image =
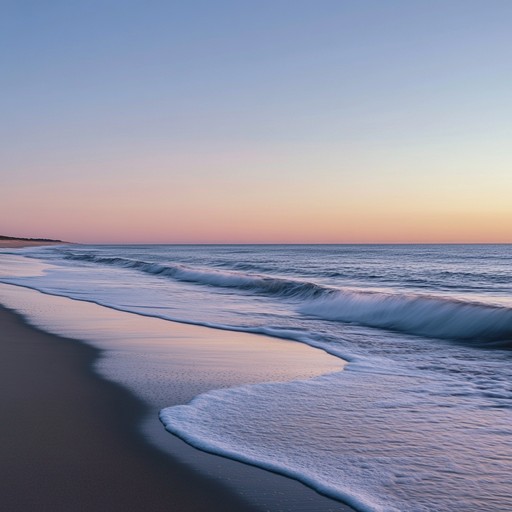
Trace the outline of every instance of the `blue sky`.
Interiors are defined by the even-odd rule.
[[[388,222],[396,224],[413,203],[424,204],[415,233],[426,228],[429,204],[450,215],[449,203],[461,205],[452,220],[460,223],[483,191],[488,219],[509,216],[504,191],[512,192],[510,151],[512,102],[512,2],[504,1],[323,1],[97,1],[1,2],[0,43],[2,101],[1,153],[3,182],[10,194],[4,213],[18,206],[24,210],[14,221],[0,220],[1,231],[42,232],[45,228],[26,204],[47,210],[53,230],[69,237],[83,229],[84,239],[93,240],[96,218],[89,213],[95,202],[110,201],[102,190],[112,190],[122,182],[115,204],[132,203],[131,215],[145,215],[149,224],[162,217],[193,214],[226,223],[222,232],[210,231],[224,242],[240,231],[224,219],[253,207],[250,223],[258,240],[265,238],[265,223],[258,226],[257,198],[278,211],[281,204],[292,222],[300,222],[305,207],[325,240],[354,241],[354,232],[343,227],[348,197],[351,209],[358,209],[367,238],[378,234],[381,211],[394,211]],[[167,200],[175,204],[188,195],[190,203],[182,209],[167,209],[162,190],[168,190]],[[329,235],[320,229],[331,218],[340,219],[341,227]],[[189,226],[199,241],[207,235],[207,223]],[[161,240],[177,241],[170,229],[151,235]],[[120,228],[116,223],[97,239],[115,238]],[[68,209],[74,222],[59,223],[58,218]],[[142,186],[145,200],[136,206],[132,202]],[[315,241],[313,221],[304,241]],[[59,196],[78,197],[74,203],[60,202]],[[339,205],[326,213],[323,202]],[[293,228],[282,225],[283,240]],[[221,209],[235,197],[228,214]],[[207,191],[218,201],[204,200]],[[440,222],[433,210],[431,222]],[[160,205],[154,212],[147,204]]]

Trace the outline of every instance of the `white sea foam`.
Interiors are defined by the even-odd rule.
[[[457,397],[446,397],[447,388],[421,375],[365,374],[348,370],[343,373],[303,382],[268,384],[211,392],[196,398],[188,405],[168,408],[161,411],[160,417],[167,429],[198,448],[264,467],[300,480],[327,495],[345,501],[361,511],[386,512],[431,512],[445,510],[464,512],[478,512],[482,509],[505,512],[512,508],[512,496],[503,497],[503,490],[507,488],[512,458],[502,450],[512,435],[511,411],[501,410],[490,419],[485,411],[468,403],[466,408],[456,408]]]

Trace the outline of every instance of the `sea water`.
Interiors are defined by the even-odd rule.
[[[223,329],[261,333],[309,344],[350,361],[343,371],[307,380],[261,384],[211,391],[195,397],[189,404],[162,409],[160,417],[166,428],[196,447],[289,475],[332,497],[347,502],[361,511],[512,511],[512,245],[455,245],[173,246],[102,246],[64,245],[15,251],[41,265],[33,275],[1,275],[0,281],[139,314]]]

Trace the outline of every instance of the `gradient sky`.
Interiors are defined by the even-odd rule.
[[[0,234],[52,237],[81,242],[327,242],[512,242],[512,2],[508,0],[458,1],[336,0],[80,1],[0,0],[1,121],[0,126]]]

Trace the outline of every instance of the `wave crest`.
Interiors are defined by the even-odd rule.
[[[329,296],[305,302],[299,310],[303,313],[333,321],[351,322],[373,327],[400,331],[429,337],[480,342],[484,345],[494,344],[500,348],[512,348],[512,309],[442,298],[416,295],[397,295],[382,293],[341,291]]]
[[[311,282],[230,271],[194,268],[179,264],[162,264],[118,257],[108,257],[86,254],[68,254],[65,258],[134,269],[154,275],[166,276],[180,281],[225,288],[231,288],[278,297],[300,300],[299,312],[326,320],[360,324],[365,326],[398,331],[427,337],[467,341],[489,347],[512,349],[512,308],[466,302],[447,298],[413,294],[395,294],[365,291],[351,291],[319,285]]]
[[[285,297],[309,298],[331,293],[331,289],[310,282],[235,272],[194,268],[179,264],[169,264],[165,265],[118,257],[105,257],[86,254],[68,254],[65,258],[88,262],[112,265],[124,268],[131,268],[150,274],[167,276],[181,281],[226,288],[234,288]]]

